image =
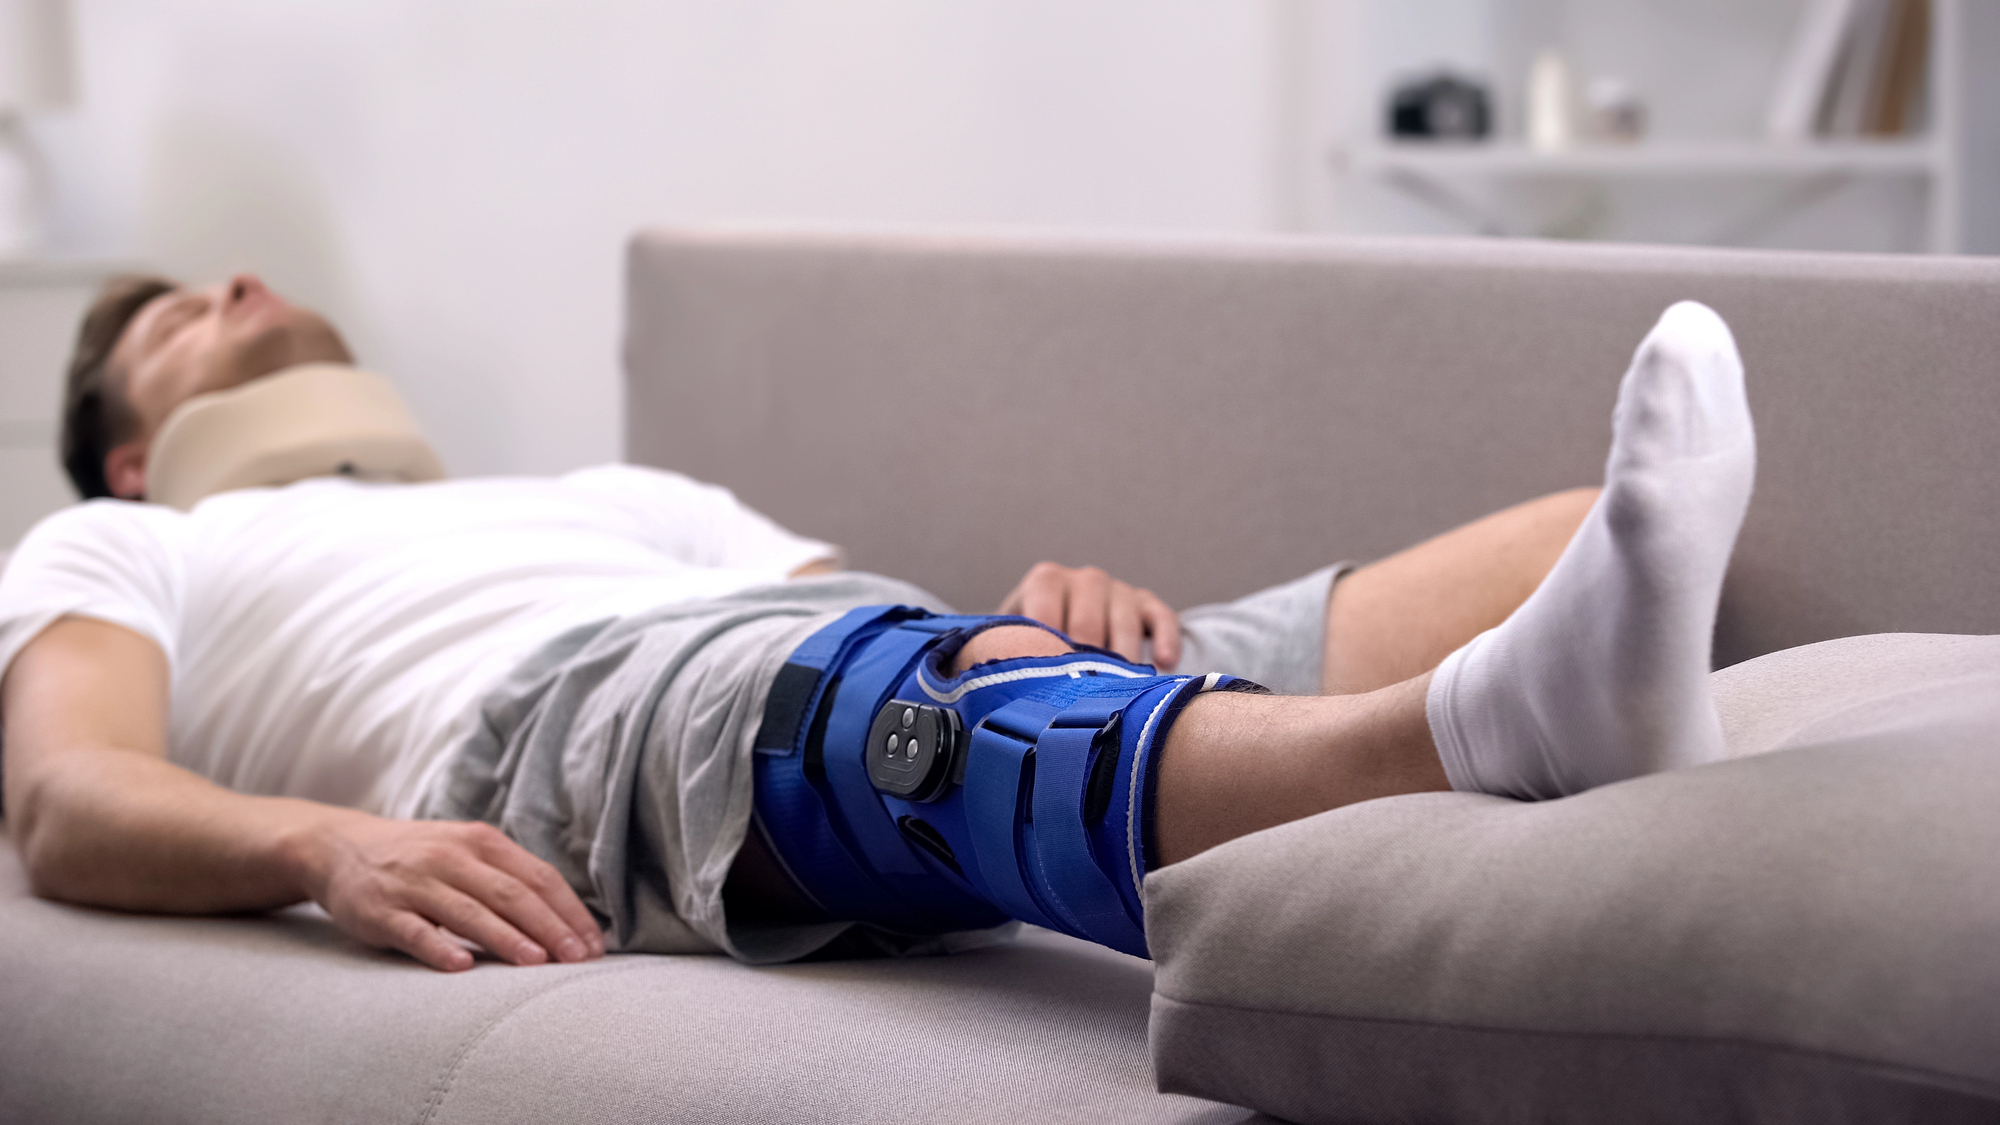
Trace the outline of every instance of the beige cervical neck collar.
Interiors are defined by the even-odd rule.
[[[278,486],[317,476],[347,476],[363,480],[416,482],[443,479],[443,465],[423,437],[414,418],[387,379],[355,368],[332,364],[308,364],[289,368],[231,389],[192,397],[171,413],[151,445],[146,470],[146,499],[185,510],[214,493],[243,488]]]

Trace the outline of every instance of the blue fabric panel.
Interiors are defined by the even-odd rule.
[[[865,758],[867,734],[878,710],[891,695],[878,684],[894,688],[923,647],[936,640],[931,632],[913,629],[893,629],[871,640],[868,645],[844,666],[841,693],[824,732],[823,759],[829,788],[840,817],[876,871],[882,875],[931,878],[930,873],[905,842],[868,777]]]
[[[1023,878],[1018,830],[1026,814],[1031,794],[1024,772],[1031,745],[1001,733],[1009,724],[990,721],[973,732],[962,797],[967,826],[974,848],[978,879],[997,906],[1021,920],[1056,929],[1064,928],[1035,898]],[[1049,719],[1053,710],[1032,701],[1021,701],[1004,708],[1008,718],[1031,728]]]
[[[823,670],[788,748],[773,748],[755,757],[755,798],[757,813],[780,853],[805,884],[808,895],[835,916],[863,918],[890,928],[922,933],[931,923],[883,885],[876,864],[852,835],[844,820],[806,776],[800,752],[831,679],[824,671],[839,664],[843,656],[911,610],[892,606],[871,606],[854,609],[803,641],[788,658],[788,662]]]
[[[1027,850],[1045,896],[1070,925],[1072,933],[1142,956],[1146,953],[1143,931],[1127,914],[1122,900],[1094,853],[1086,833],[1082,807],[1099,728],[1056,725],[1045,731],[1037,744],[1034,783],[1034,846]],[[1112,858],[1111,871],[1118,871],[1124,857]],[[1115,741],[1102,751],[1116,755],[1119,748]]]
[[[760,757],[755,764],[758,814],[780,855],[788,857],[813,856],[810,872],[797,873],[807,885],[803,890],[834,917],[866,918],[893,929],[922,933],[927,923],[890,894],[876,880],[865,863],[853,856],[835,831],[819,795],[802,775],[796,754],[788,759]]]

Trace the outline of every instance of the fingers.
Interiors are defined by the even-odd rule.
[[[402,910],[393,912],[382,923],[378,934],[356,933],[371,944],[394,948],[411,956],[427,966],[440,971],[455,972],[471,968],[474,960],[472,954],[433,923],[415,912]]]
[[[1054,624],[1074,640],[1088,645],[1106,647],[1109,639],[1109,605],[1113,580],[1101,568],[1085,567],[1071,572],[1069,595],[1067,601],[1067,620]]]
[[[314,895],[341,926],[362,940],[399,949],[433,968],[454,972],[472,966],[472,954],[450,935],[457,935],[516,965],[583,961],[603,954],[605,945],[592,916],[555,869],[489,825],[476,823],[410,822],[360,817],[346,824],[350,846],[340,848],[337,868]]]
[[[555,868],[493,828],[482,842],[481,856],[532,896],[520,903],[521,913],[505,912],[507,916],[547,949],[554,950],[563,961],[575,961],[604,954],[603,936],[593,916]],[[513,890],[494,881],[495,895],[511,895]]]
[[[471,953],[439,928],[464,937],[501,959],[518,966],[548,963],[552,947],[564,961],[586,960],[586,946],[527,887],[488,867],[484,872],[462,871],[456,880],[434,879],[408,889],[401,907],[388,907],[376,942],[403,950],[432,968],[454,972],[472,966]],[[459,881],[483,885],[470,892],[455,884]]]
[[[1026,616],[1060,630],[1079,643],[1107,648],[1136,663],[1144,657],[1144,640],[1151,638],[1153,663],[1167,672],[1179,665],[1182,649],[1179,616],[1151,591],[1135,588],[1094,567],[1070,568],[1049,561],[1036,564],[1000,604],[999,613]]]
[[[1028,580],[1025,576],[1023,581],[1008,593],[996,609],[996,613],[1002,615],[1021,615],[1024,598],[1024,591]]]
[[[1003,603],[1001,612],[1028,617],[1061,630],[1069,594],[1069,568],[1050,562],[1042,562],[1035,565]]]
[[[566,962],[582,961],[597,954],[590,941],[597,937],[594,923],[566,920],[558,904],[574,903],[573,914],[587,919],[587,912],[553,869],[490,825],[474,823],[458,826],[464,848],[448,853],[439,876],[444,886],[433,892],[439,907],[450,913],[432,915],[440,922],[513,964],[541,964],[552,956]]]
[[[514,965],[539,965],[551,960],[548,951],[477,898],[445,883],[436,883],[428,889],[418,913],[476,943],[497,957]]]
[[[441,879],[429,879],[410,883],[330,910],[337,921],[367,943],[399,949],[430,967],[444,971],[459,971],[472,966],[472,954],[439,927],[472,941],[502,959],[518,965],[543,964],[549,960],[546,950],[471,896]]]
[[[1141,589],[1137,591],[1139,613],[1146,632],[1152,638],[1154,663],[1163,672],[1172,672],[1179,665],[1182,653],[1180,623],[1176,612],[1150,591]]]
[[[1143,656],[1144,625],[1141,612],[1139,592],[1123,582],[1115,582],[1110,586],[1107,610],[1108,647],[1127,660],[1138,662]]]

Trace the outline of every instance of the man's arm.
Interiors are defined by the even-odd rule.
[[[555,870],[486,824],[390,820],[305,800],[248,796],[225,789],[166,761],[169,669],[159,647],[136,632],[92,619],[66,618],[47,629],[18,654],[0,687],[6,821],[37,895],[92,905],[151,912],[218,913],[266,909],[310,898],[320,903],[343,929],[369,944],[397,948],[438,969],[467,969],[473,959],[440,925],[519,965],[602,954],[602,939],[588,912]]]

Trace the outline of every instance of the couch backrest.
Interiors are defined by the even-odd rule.
[[[964,609],[988,609],[1034,560],[1093,561],[1182,605],[1244,593],[1337,558],[1371,559],[1510,502],[1600,478],[1614,391],[1634,347],[1665,305],[1684,297],[1709,302],[1733,325],[1746,362],[1760,440],[1760,484],[1735,562],[1718,637],[1719,663],[1829,637],[1875,631],[2000,632],[2000,259],[1827,255],[1512,242],[1290,238],[1142,239],[844,234],[703,229],[644,231],[630,243],[627,321],[627,457],[724,483],[787,526],[844,544],[852,565],[916,581]]]

